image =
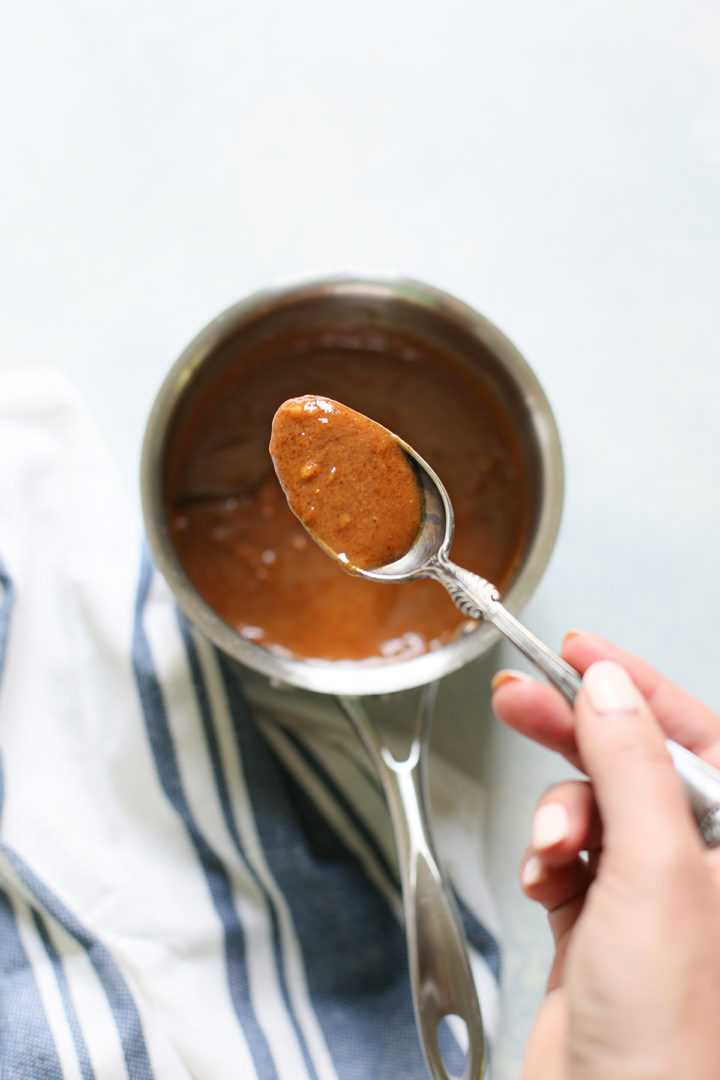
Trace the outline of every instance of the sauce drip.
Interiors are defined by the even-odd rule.
[[[274,416],[270,448],[275,470],[292,511],[318,543],[329,551],[349,571],[374,569],[394,562],[409,551],[420,527],[423,500],[413,467],[395,436],[385,428],[341,403],[313,395],[307,395],[284,402]]]

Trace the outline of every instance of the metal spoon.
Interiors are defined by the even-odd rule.
[[[496,627],[572,704],[581,685],[580,674],[521,624],[501,603],[499,590],[489,581],[453,563],[449,557],[454,528],[453,509],[445,487],[432,469],[412,447],[399,438],[398,442],[414,467],[424,498],[424,515],[414,543],[405,555],[392,563],[371,570],[352,567],[352,572],[373,581],[395,583],[430,577],[444,586],[458,608],[471,619],[482,619]],[[720,844],[720,772],[672,740],[667,740],[666,745],[687,791],[693,813],[705,843],[711,848]]]

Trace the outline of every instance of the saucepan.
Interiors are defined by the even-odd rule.
[[[496,399],[517,437],[526,483],[526,522],[523,544],[503,600],[510,611],[517,613],[531,596],[548,562],[559,526],[563,496],[563,468],[559,434],[549,403],[534,373],[515,347],[491,322],[464,303],[430,285],[406,279],[338,276],[264,290],[226,310],[199,333],[172,367],[158,393],[147,424],[141,463],[141,488],[145,527],[155,560],[185,614],[205,636],[229,656],[264,679],[268,685],[312,692],[336,703],[339,713],[352,723],[376,767],[388,803],[398,854],[413,1000],[420,1041],[432,1080],[449,1080],[438,1042],[438,1029],[446,1017],[459,1017],[467,1032],[467,1053],[462,1080],[481,1080],[485,1065],[485,1045],[481,1014],[459,913],[433,844],[427,806],[425,754],[438,681],[486,653],[497,639],[496,631],[481,622],[463,625],[452,639],[419,655],[368,663],[305,659],[281,650],[269,650],[222,619],[195,587],[179,558],[168,519],[166,477],[194,407],[211,386],[241,368],[246,358],[265,343],[295,334],[367,332],[368,349],[382,349],[383,334],[404,335],[450,354]],[[408,739],[401,753],[379,718],[388,716],[387,695],[397,694],[405,709],[408,695],[399,693],[416,687],[414,716],[407,718]],[[268,441],[273,410],[267,416]]]

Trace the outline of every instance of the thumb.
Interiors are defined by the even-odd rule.
[[[593,784],[603,826],[603,845],[606,853],[628,851],[646,867],[654,852],[676,850],[699,843],[686,795],[665,745],[665,738],[647,703],[623,667],[609,661],[599,661],[586,670],[576,704],[576,737],[583,764]]]

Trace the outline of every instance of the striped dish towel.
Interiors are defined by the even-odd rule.
[[[137,499],[122,491],[96,431],[69,388],[50,370],[6,374],[0,379],[0,938],[0,1078],[7,1080],[422,1080],[426,1075],[412,1013],[395,857],[387,812],[376,778],[354,734],[317,695],[272,692],[261,678],[242,671],[194,631],[178,610],[142,544]],[[472,961],[490,1039],[496,1024],[499,956],[493,914],[481,863],[482,790],[440,758],[432,758],[430,769],[437,845],[453,880],[470,942]],[[448,1064],[462,1052],[448,1034]]]

